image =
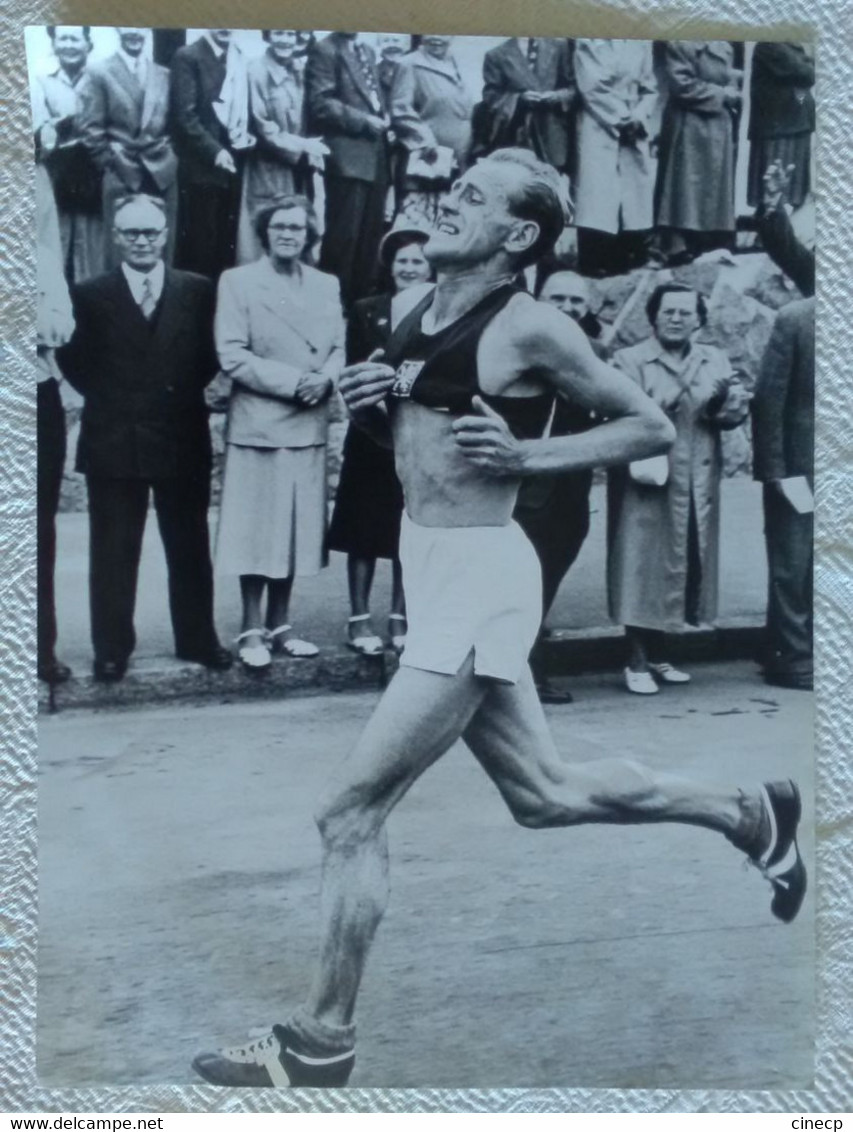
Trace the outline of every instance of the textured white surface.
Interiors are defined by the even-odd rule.
[[[853,452],[851,362],[853,339],[849,317],[853,194],[850,173],[853,104],[853,10],[847,0],[683,0],[666,8],[649,0],[603,6],[546,2],[513,6],[505,2],[398,4],[393,23],[416,31],[419,8],[437,30],[591,35],[590,14],[605,22],[597,34],[617,34],[628,17],[631,35],[687,36],[703,34],[702,20],[717,20],[716,35],[760,39],[764,28],[819,36],[819,384],[817,555],[818,681],[818,818],[817,827],[818,953],[816,1082],[812,1092],[607,1091],[599,1090],[415,1092],[352,1090],[336,1094],[226,1093],[208,1088],[45,1090],[37,1082],[34,1039],[36,954],[35,633],[35,416],[31,362],[34,357],[31,137],[22,27],[59,21],[58,7],[32,0],[2,0],[0,32],[6,113],[3,132],[2,231],[2,311],[4,360],[0,411],[0,528],[4,581],[0,596],[0,706],[4,721],[0,757],[0,1111],[403,1111],[844,1111],[853,1107],[853,1055],[850,975],[853,947],[850,928],[851,850],[851,609],[853,605]],[[238,9],[221,0],[161,7],[158,21],[149,4],[139,2],[131,8],[138,24],[266,23],[251,4]],[[108,24],[118,21],[118,5],[70,3],[61,8],[63,18]],[[359,5],[362,26],[378,26],[368,4]],[[298,22],[311,27],[314,5]]]

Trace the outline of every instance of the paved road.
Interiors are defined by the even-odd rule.
[[[774,1088],[804,1087],[812,1080],[814,923],[811,894],[796,924],[782,927],[769,914],[769,889],[721,837],[683,826],[593,827],[536,833],[514,826],[493,787],[460,745],[418,782],[391,819],[392,895],[363,986],[355,1086],[458,1087],[539,1086]],[[317,923],[318,841],[311,822],[311,803],[376,701],[364,692],[259,704],[60,716],[40,720],[40,834],[39,1073],[46,1086],[191,1082],[190,1059],[199,1046],[240,1039],[248,1029],[278,1019],[299,999],[309,977]],[[699,668],[693,685],[643,701],[624,694],[615,677],[590,677],[573,682],[579,701],[548,712],[558,744],[572,762],[628,751],[660,769],[675,769],[728,785],[793,774],[801,780],[808,814],[813,805],[810,700],[801,693],[767,690],[749,664]],[[804,850],[813,861],[812,823],[806,823]]]
[[[722,483],[720,616],[762,618],[766,602],[766,566],[762,531],[761,486],[741,476]],[[88,599],[88,516],[80,513],[60,515],[58,524],[57,603],[59,630],[59,654],[81,674],[91,665]],[[604,486],[593,488],[591,533],[556,599],[549,623],[555,627],[583,629],[608,625],[605,584],[605,550],[606,503]],[[345,556],[333,552],[329,568],[316,577],[296,580],[291,615],[297,630],[325,648],[342,643],[348,611]],[[153,513],[146,527],[137,608],[137,659],[171,656],[174,648],[168,614],[165,564]],[[216,588],[216,619],[223,642],[230,644],[237,632],[240,618],[239,589],[235,578],[218,578]],[[377,631],[385,633],[390,589],[390,564],[378,564],[374,600]],[[211,530],[215,532],[216,514],[211,513]]]

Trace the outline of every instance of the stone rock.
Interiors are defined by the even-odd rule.
[[[776,312],[737,289],[722,271],[710,297],[708,323],[700,335],[700,340],[718,346],[726,352],[734,369],[739,372],[748,388],[754,388],[759,368],[772,328]]]

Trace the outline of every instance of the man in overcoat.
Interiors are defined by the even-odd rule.
[[[145,34],[141,29],[118,27],[119,49],[105,61],[91,66],[80,92],[80,130],[83,143],[102,174],[103,217],[109,227],[116,201],[131,193],[152,193],[162,197],[166,206],[168,238],[165,258],[170,264],[173,256],[177,206],[177,161],[168,132],[169,90],[169,70],[144,57]],[[120,261],[112,241],[106,241],[105,267],[115,267]]]
[[[170,604],[177,656],[218,670],[230,666],[231,655],[219,645],[213,622],[213,584],[207,519],[210,491],[211,448],[203,390],[219,369],[213,341],[214,292],[208,279],[166,268],[162,259],[167,237],[164,209],[156,199],[142,195],[129,198],[116,208],[113,232],[122,266],[77,287],[72,295],[76,328],[70,342],[57,353],[65,377],[84,399],[76,469],[86,475],[90,524],[90,603],[95,678],[109,683],[123,678],[136,642],[133,621],[138,570],[149,498],[152,492],[168,567]]]
[[[813,688],[813,513],[809,497],[813,488],[814,456],[815,299],[810,298],[790,303],[779,312],[761,366],[753,403],[754,478],[763,483],[766,545],[768,561],[767,650],[765,678],[769,684],[801,689]]]
[[[384,111],[374,53],[352,33],[335,32],[316,43],[311,50],[305,74],[305,89],[308,136],[320,135],[330,150],[325,167],[326,208],[325,229],[319,264],[320,269],[339,276],[345,306],[368,294],[374,277],[379,243],[383,234],[385,205],[389,181],[388,118]]]
[[[561,172],[569,172],[572,159],[573,123],[571,112],[576,94],[570,40],[542,37],[512,37],[487,52],[483,64],[483,101],[489,112],[490,150],[506,146],[520,146],[531,149],[539,159],[547,162]]]
[[[248,134],[248,79],[238,53],[231,49],[231,29],[208,29],[196,42],[175,52],[171,67],[171,130],[178,158],[179,216],[175,261],[177,267],[216,279],[223,270],[234,265],[241,190],[241,173],[244,154],[253,144]]]

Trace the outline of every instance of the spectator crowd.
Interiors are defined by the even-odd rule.
[[[498,150],[525,150],[557,172],[568,222],[555,250],[516,280],[576,321],[599,353],[664,408],[678,431],[670,454],[609,471],[607,590],[612,617],[627,630],[626,687],[639,695],[690,679],[666,660],[665,632],[713,621],[716,613],[722,433],[754,416],[755,476],[764,483],[769,566],[767,680],[797,687],[811,686],[814,258],[795,238],[788,215],[810,196],[814,61],[807,45],[759,42],[747,60],[743,43],[511,38],[485,52],[476,82],[454,37],[263,31],[263,50],[251,57],[230,28],[187,33],[115,28],[115,51],[91,63],[92,28],[51,25],[52,67],[31,73],[39,253],[38,368],[39,676],[54,684],[71,675],[56,655],[55,524],[66,432],[58,383],[65,379],[84,400],[76,469],[86,476],[90,530],[90,609],[95,678],[108,683],[123,678],[133,652],[136,585],[148,500],[152,499],[168,565],[170,606],[177,656],[219,670],[233,663],[213,624],[214,573],[238,577],[243,609],[235,650],[246,670],[263,673],[276,653],[307,659],[319,650],[290,623],[293,579],[321,571],[331,549],[347,553],[351,611],[344,640],[359,655],[379,655],[386,645],[371,621],[370,594],[378,558],[394,564],[388,637],[398,653],[406,646],[405,594],[397,553],[403,501],[390,453],[350,426],[330,524],[326,464],[330,411],[341,369],[381,351],[402,321],[428,306],[432,271],[425,249],[445,195],[465,169]],[[706,295],[667,280],[650,292],[648,338],[611,356],[590,301],[590,279],[684,264],[711,250],[734,250],[738,219],[734,170],[744,138],[749,148],[746,193],[763,246],[807,297],[780,313],[755,390],[748,390],[722,349],[695,341],[707,316]],[[525,480],[515,514],[541,558],[545,615],[588,532],[591,470]],[[211,446],[205,390],[219,373],[228,383],[225,471],[215,546],[209,534]],[[556,436],[596,425],[583,408],[560,400],[546,426]],[[535,672],[543,699],[559,698],[543,670]]]

